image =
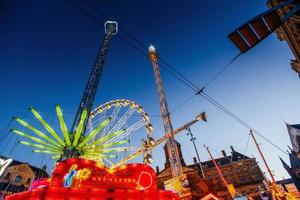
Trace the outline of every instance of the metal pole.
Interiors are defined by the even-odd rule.
[[[206,149],[209,155],[213,162],[215,167],[216,167],[218,173],[221,178],[222,181],[226,187],[227,188],[228,188],[228,184],[224,177],[223,176],[221,171],[218,165],[212,155],[210,151],[208,146],[205,146]]]
[[[233,200],[234,198],[235,200],[236,193],[235,189],[232,184],[228,184],[223,175],[217,163],[213,157],[209,149],[209,147],[204,145],[207,151],[215,166],[219,175],[220,176],[223,183],[227,189]]]
[[[191,137],[190,141],[194,142],[193,143],[194,148],[197,156],[198,162],[200,166],[200,169],[202,174],[202,178],[205,179],[205,176],[202,164],[201,163],[200,157],[198,151],[198,150],[195,143],[195,139],[196,139],[193,135],[193,134],[190,129],[189,127],[188,129],[187,129],[189,133],[186,135],[190,135]]]
[[[272,173],[269,167],[263,154],[262,153],[262,152],[253,134],[252,130],[250,130],[250,134],[255,144],[262,159],[264,163],[271,178],[273,184],[276,183],[276,182]]]

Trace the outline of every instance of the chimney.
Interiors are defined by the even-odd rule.
[[[156,166],[156,172],[158,175],[159,171],[159,166]]]
[[[221,150],[221,152],[223,156],[223,157],[227,157],[227,155],[225,151],[226,150]]]
[[[230,146],[232,153],[236,151],[235,150],[232,145]]]

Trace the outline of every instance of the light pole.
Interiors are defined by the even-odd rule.
[[[192,132],[191,131],[189,127],[187,130],[188,131],[187,135],[190,135],[191,139],[190,140],[193,144],[197,157],[199,165],[200,165],[200,169],[202,174],[203,179],[205,179],[205,177],[203,169],[200,158],[195,142],[196,138],[194,137]]]

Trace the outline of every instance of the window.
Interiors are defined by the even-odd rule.
[[[16,183],[20,183],[22,180],[22,176],[18,175],[17,177],[16,175],[15,181]]]
[[[9,179],[11,175],[11,173],[7,173],[5,177],[5,179]]]

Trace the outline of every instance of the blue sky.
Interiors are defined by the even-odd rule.
[[[66,112],[76,112],[86,82],[104,33],[103,27],[76,10],[65,1],[41,1],[31,0],[26,2],[14,1],[2,1],[0,5],[1,30],[0,35],[0,64],[1,68],[0,79],[1,101],[0,128],[4,128],[13,116],[23,114],[30,105],[45,113],[54,111],[54,104],[59,103]],[[146,44],[154,44],[160,55],[177,69],[200,86],[204,84],[238,52],[227,38],[227,34],[243,23],[266,9],[266,2],[258,0],[230,1],[170,1],[118,1],[99,1],[95,3],[98,8],[128,31]],[[292,55],[286,43],[278,40],[274,33],[260,44],[242,56],[214,82],[206,88],[206,92],[283,149],[287,149],[290,143],[284,121],[291,123],[299,123],[299,106],[300,96],[298,90],[300,82],[296,74],[291,70],[289,65]],[[95,106],[116,98],[132,99],[143,106],[150,115],[159,115],[159,106],[151,63],[136,51],[117,38],[113,38],[95,101]],[[174,129],[191,120],[201,111],[207,111],[208,123],[199,123],[191,128],[196,137],[201,159],[205,160],[209,158],[203,146],[204,143],[219,152],[224,149],[229,153],[229,146],[233,145],[237,151],[244,153],[249,131],[200,97],[196,97],[172,114]],[[162,75],[167,95],[169,106],[171,110],[194,93],[162,69]],[[279,162],[278,155],[288,162],[288,157],[257,136],[268,160],[278,179],[288,176]],[[187,135],[183,133],[176,138],[183,144],[183,152],[187,163],[191,163],[195,154]],[[163,135],[162,120],[157,117],[152,117],[155,138]],[[162,147],[154,151],[154,166],[158,165],[162,168],[164,159],[161,155]],[[260,160],[251,140],[247,150],[247,155],[256,157]],[[93,11],[78,0],[74,3],[96,15]],[[36,163],[37,159],[33,157],[30,162]],[[213,152],[216,158],[221,153]],[[72,122],[72,114],[68,120]]]

